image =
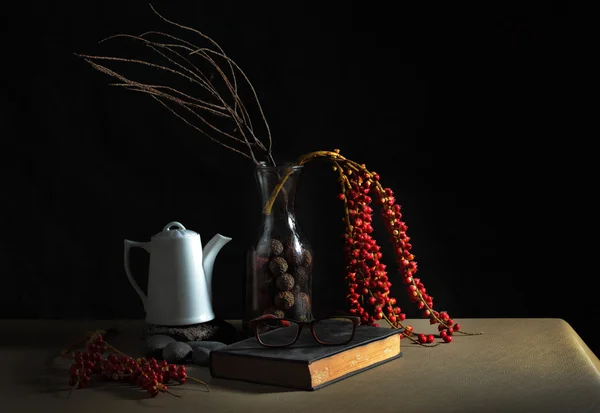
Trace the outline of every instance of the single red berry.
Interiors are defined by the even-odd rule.
[[[418,341],[421,343],[426,343],[427,341],[427,337],[423,334],[419,334],[418,337]]]
[[[447,337],[447,333],[446,330],[442,330],[440,334],[441,337],[443,338]]]
[[[338,195],[338,199],[340,200],[344,200],[345,199],[345,195],[343,193],[339,193]]]
[[[435,339],[436,338],[432,335],[428,335],[427,338],[427,342],[429,343],[433,343]]]
[[[457,323],[457,325],[456,323],[453,327],[454,331],[459,331],[460,329],[460,324]]]
[[[444,342],[448,343],[452,342],[453,338],[450,336],[446,336],[444,337],[443,338]]]

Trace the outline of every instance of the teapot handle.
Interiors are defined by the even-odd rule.
[[[150,252],[150,242],[138,242],[124,239],[124,263],[125,269],[128,279],[132,286],[139,296],[143,304],[145,312],[146,308],[147,297],[134,279],[130,268],[129,253],[130,248],[135,247],[139,247],[144,249],[148,252]]]

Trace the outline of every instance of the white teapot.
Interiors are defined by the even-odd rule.
[[[146,313],[146,322],[157,325],[172,326],[190,325],[210,321],[215,318],[212,307],[212,274],[215,258],[223,246],[229,242],[231,238],[216,234],[203,248],[199,234],[184,227],[181,223],[174,221],[167,224],[162,231],[152,237],[150,242],[138,242],[124,239],[124,265],[127,276],[131,284],[140,297]],[[129,261],[129,251],[131,247],[141,247],[150,253],[148,288],[147,296],[142,290],[132,276]]]

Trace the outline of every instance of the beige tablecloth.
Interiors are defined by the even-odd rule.
[[[480,336],[455,336],[453,343],[426,348],[402,340],[404,357],[313,392],[305,392],[234,381],[211,379],[207,368],[194,366],[188,368],[190,375],[204,380],[210,385],[210,392],[204,392],[201,386],[191,383],[172,390],[183,397],[179,398],[166,394],[151,399],[135,388],[115,383],[93,385],[87,389],[77,390],[66,400],[66,362],[54,356],[67,344],[78,340],[83,332],[96,328],[116,326],[125,330],[111,342],[123,351],[135,356],[142,325],[141,321],[60,321],[0,320],[0,413],[35,412],[75,412],[79,413],[144,412],[246,412],[275,413],[360,412],[366,413],[405,412],[415,413],[442,412],[555,412],[600,413],[600,361],[566,322],[558,319],[458,319],[464,331],[485,332]],[[434,333],[437,329],[429,326],[427,320],[407,320],[418,330]]]

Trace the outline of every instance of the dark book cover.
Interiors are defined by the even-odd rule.
[[[319,385],[315,386],[310,377],[309,366],[321,360],[327,359],[332,360],[336,356],[360,347],[368,351],[370,344],[378,342],[399,334],[404,330],[364,326],[357,326],[354,337],[350,343],[344,345],[328,346],[322,345],[315,341],[309,329],[303,329],[295,344],[290,346],[278,348],[269,348],[262,345],[253,337],[238,342],[210,353],[210,372],[212,377],[239,380],[309,390],[315,390],[377,366],[402,356],[399,339],[397,353],[362,368],[354,369],[349,363],[344,370],[348,372],[331,380],[325,380]],[[289,341],[287,329],[282,329],[268,333],[274,335],[271,339],[277,340],[278,336],[285,342]],[[329,335],[337,334],[335,328],[325,332]]]

